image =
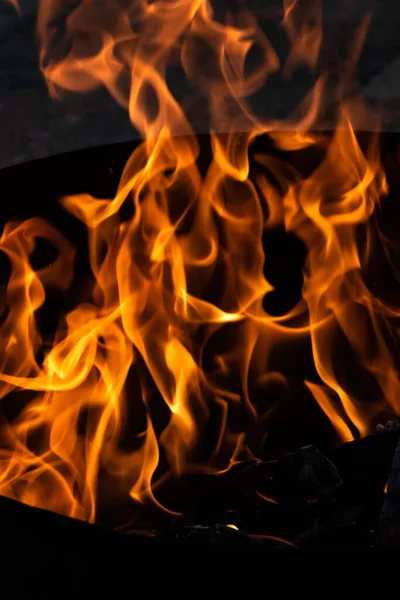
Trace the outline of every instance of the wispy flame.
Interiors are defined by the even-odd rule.
[[[63,198],[63,207],[87,226],[93,286],[91,293],[64,316],[50,345],[41,333],[35,315],[45,302],[48,285],[67,290],[71,284],[76,258],[72,243],[42,219],[8,223],[0,240],[0,247],[13,265],[4,300],[9,310],[0,327],[0,395],[3,400],[16,390],[25,390],[30,399],[16,417],[0,425],[4,442],[0,455],[0,492],[21,501],[92,521],[105,500],[127,498],[138,504],[149,502],[161,507],[156,487],[167,476],[176,477],[188,472],[222,472],[253,447],[247,424],[257,428],[264,443],[276,406],[275,389],[288,394],[288,364],[296,346],[311,343],[316,377],[303,377],[305,386],[343,441],[369,432],[383,409],[400,413],[400,392],[396,361],[383,333],[391,314],[398,314],[373,296],[362,278],[369,252],[361,253],[357,233],[360,225],[368,230],[373,213],[387,190],[376,134],[363,149],[354,132],[353,115],[367,109],[358,102],[342,103],[334,136],[313,133],[323,107],[324,78],[320,76],[295,115],[284,122],[258,117],[251,107],[251,98],[279,68],[278,56],[252,15],[240,13],[224,23],[216,19],[209,0],[132,1],[124,11],[116,0],[101,5],[83,0],[66,15],[66,34],[62,47],[56,45],[55,20],[64,7],[62,0],[41,0],[37,27],[41,48],[41,67],[52,95],[59,97],[63,91],[87,92],[103,85],[126,110],[143,140],[127,162],[115,197],[105,200],[85,194]],[[266,312],[263,299],[275,289],[265,276],[264,234],[278,226],[298,237],[307,248],[302,299],[280,317]],[[285,0],[283,23],[293,49],[284,68],[287,77],[299,63],[316,69],[322,37],[321,10],[318,3]],[[168,88],[168,67],[178,60],[199,97],[207,101],[210,120],[212,158],[205,174],[199,167],[200,146],[189,116]],[[321,158],[311,173],[305,173],[292,162],[255,151],[251,170],[249,156],[257,137],[267,133],[281,151],[315,148]],[[350,375],[338,367],[338,339],[375,386],[373,401],[366,403]],[[37,271],[29,262],[37,237],[45,238],[58,250],[57,260]],[[133,206],[133,218],[124,221],[119,211],[126,202]],[[266,400],[262,406],[253,396],[257,384]],[[281,374],[276,366],[277,355],[284,356]],[[242,419],[232,418],[239,406]],[[249,60],[256,49],[258,61]]]

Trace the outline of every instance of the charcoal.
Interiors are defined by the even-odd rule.
[[[353,509],[359,512],[354,519],[354,530],[358,531],[360,542],[367,546],[377,544],[380,516],[385,496],[384,490],[390,474],[393,457],[399,438],[399,431],[389,429],[385,432],[378,433],[357,441],[345,444],[331,453],[330,458],[337,468],[343,480],[343,485],[338,488],[334,494],[335,514]]]
[[[279,538],[283,530],[285,539],[314,525],[314,519],[315,505],[331,501],[330,497],[334,490],[341,485],[342,480],[333,463],[328,459],[314,446],[307,446],[274,460],[268,461],[248,461],[237,465],[221,476],[189,477],[184,488],[190,495],[190,501],[183,520],[185,525],[196,523],[212,526],[216,523],[234,523],[241,530],[268,532]]]
[[[387,486],[387,490],[381,514],[379,532],[379,546],[383,548],[400,549],[400,443],[399,441],[394,456],[391,470]]]
[[[21,547],[33,553],[29,566],[37,568],[44,564],[56,567],[60,561],[69,561],[70,548],[74,548],[74,561],[81,562],[89,555],[103,565],[112,558],[121,556],[145,558],[160,550],[160,557],[170,548],[181,549],[203,547],[225,552],[230,548],[266,551],[288,549],[316,550],[371,549],[375,546],[379,530],[379,548],[398,548],[400,537],[400,448],[398,431],[387,430],[364,439],[343,445],[326,457],[313,446],[306,446],[272,461],[256,461],[239,464],[221,477],[210,476],[208,489],[204,478],[202,501],[207,499],[207,521],[195,517],[196,510],[192,511],[191,523],[177,519],[164,527],[131,529],[127,535],[25,505],[0,496],[0,528],[3,546],[20,552]],[[277,503],[268,502],[265,496],[274,494]],[[383,490],[388,477],[389,481],[386,497]]]
[[[328,495],[335,489],[342,484],[342,480],[334,464],[313,445],[309,445],[301,448],[295,452],[288,453],[276,460],[265,462],[255,462],[243,470],[239,476],[239,485],[253,488],[265,493],[273,498],[279,499],[279,502],[292,503],[307,502],[312,499]]]
[[[182,524],[189,526],[199,523],[212,527],[217,523],[234,523],[242,533],[265,534],[280,538],[299,547],[312,549],[318,547],[336,549],[341,547],[370,548],[376,543],[380,513],[384,495],[384,491],[399,433],[391,428],[383,432],[343,445],[325,457],[315,446],[307,446],[271,461],[248,461],[237,465],[220,477],[194,477],[188,481],[185,489],[191,490],[191,502]]]
[[[389,473],[393,455],[399,436],[398,428],[389,427],[384,431],[341,446],[326,457],[313,446],[308,446],[273,461],[263,462],[259,461],[238,466],[236,473],[231,472],[230,477],[245,498],[235,505],[235,523],[245,530],[252,530],[256,527],[285,539],[304,549],[334,549],[345,548],[360,549],[371,548],[376,544],[379,527],[379,517],[384,496],[384,489]],[[269,503],[257,497],[256,491],[262,492],[264,496],[274,499],[278,504]]]
[[[390,420],[383,424],[378,424],[376,429],[377,433],[383,433],[388,431],[391,432],[396,432],[400,431],[400,422],[397,420]]]
[[[253,538],[242,532],[222,524],[217,524],[213,526],[205,525],[186,526],[177,530],[159,535],[158,540],[164,542],[169,542],[174,544],[205,545],[215,545],[229,547],[247,547],[260,549],[264,546],[263,542]]]

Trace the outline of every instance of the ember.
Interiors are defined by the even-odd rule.
[[[254,113],[250,99],[262,90],[268,100],[268,77],[281,68],[276,52],[251,13],[239,13],[223,24],[216,16],[209,0],[134,1],[126,10],[112,0],[102,12],[95,3],[84,0],[68,15],[63,49],[55,48],[54,19],[61,13],[62,0],[41,1],[38,21],[41,67],[51,95],[60,99],[65,92],[90,92],[103,85],[128,112],[142,139],[140,144],[93,150],[12,169],[3,174],[3,188],[12,190],[12,200],[3,208],[0,244],[4,262],[0,316],[0,384],[1,410],[0,491],[11,511],[17,510],[11,500],[123,531],[147,532],[160,543],[200,543],[278,548],[340,547],[344,539],[355,548],[394,543],[392,522],[395,477],[389,478],[400,429],[392,424],[400,410],[397,206],[393,199],[398,183],[397,139],[379,136],[379,118],[353,93],[347,96],[369,20],[361,23],[339,91],[335,131],[322,131],[330,92],[322,74],[292,117],[278,122]],[[316,69],[322,35],[319,3],[284,0],[282,23],[292,47],[282,71],[287,78],[300,64]],[[178,102],[168,85],[168,72],[178,62],[196,93],[195,103]],[[207,110],[210,135],[196,135],[195,110]],[[376,131],[356,133],[368,121]],[[376,434],[379,423],[393,422]]]

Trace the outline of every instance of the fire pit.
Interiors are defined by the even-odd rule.
[[[88,91],[103,83],[126,108],[145,141],[81,151],[3,170],[0,177],[12,200],[2,206],[1,267],[0,486],[2,514],[45,527],[56,527],[98,540],[120,539],[145,548],[179,544],[290,550],[387,547],[398,545],[397,416],[400,411],[398,348],[399,289],[398,282],[398,137],[355,129],[369,111],[360,98],[340,99],[334,131],[317,129],[324,80],[319,78],[297,118],[287,123],[257,119],[247,100],[279,66],[273,48],[248,14],[237,24],[223,24],[214,18],[209,2],[142,3],[133,31],[127,12],[112,12],[114,18],[89,24],[86,2],[70,18],[71,47],[66,57],[49,60],[46,28],[54,14],[41,13],[42,68],[51,92]],[[169,91],[164,67],[175,53],[189,79],[198,86],[209,103],[211,134],[196,135],[184,110]],[[289,73],[298,62],[315,64],[321,32],[308,13],[302,24],[294,2],[286,3],[284,22],[294,48],[285,68]],[[216,59],[207,73],[202,69],[198,44],[205,44]],[[78,31],[87,28],[101,49],[80,48]],[[257,66],[248,70],[246,59],[253,45],[260,49]],[[75,521],[101,525],[102,530]]]

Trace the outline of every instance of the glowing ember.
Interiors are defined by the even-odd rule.
[[[3,302],[8,311],[1,323],[0,395],[4,399],[16,390],[28,391],[28,400],[16,418],[1,421],[0,492],[5,496],[92,522],[106,503],[152,504],[172,513],[181,511],[179,499],[164,506],[158,490],[185,473],[222,473],[244,457],[257,455],[272,428],[280,427],[275,415],[279,389],[287,398],[290,381],[291,360],[311,345],[315,375],[301,375],[301,385],[329,420],[340,441],[368,434],[382,415],[400,413],[400,389],[397,366],[386,331],[397,311],[372,294],[363,277],[372,249],[372,216],[388,190],[375,133],[362,146],[352,130],[368,111],[359,100],[342,101],[334,134],[314,133],[323,109],[324,78],[319,79],[294,118],[285,122],[261,120],[252,112],[250,99],[280,67],[276,53],[250,14],[235,14],[225,25],[215,18],[210,0],[136,0],[123,12],[120,2],[110,0],[103,15],[95,3],[83,0],[67,19],[68,56],[52,58],[53,20],[65,3],[61,0],[41,0],[38,24],[42,69],[52,96],[60,96],[63,90],[86,93],[103,85],[128,112],[143,140],[128,160],[115,197],[105,201],[85,194],[63,198],[63,207],[87,226],[93,287],[60,321],[54,338],[41,333],[36,317],[50,287],[70,289],[77,257],[70,241],[41,218],[6,224],[0,243],[13,267]],[[266,274],[263,237],[278,226],[297,237],[307,248],[301,300],[278,316],[266,310],[265,298],[275,291]],[[283,71],[289,76],[298,63],[316,67],[322,36],[320,5],[284,0],[283,24],[293,48]],[[212,157],[206,170],[199,166],[200,146],[188,116],[167,85],[168,67],[177,59],[198,95],[209,104]],[[266,133],[283,151],[315,150],[319,158],[310,173],[293,163],[257,150],[257,140]],[[37,238],[43,238],[57,249],[57,259],[36,271],[30,261]],[[358,373],[371,382],[369,403],[342,361],[357,364]],[[346,76],[350,76],[365,31],[361,26]],[[247,59],[257,48],[258,65],[250,70]],[[132,217],[123,218],[120,210],[130,204]],[[255,402],[254,389],[260,389],[265,403]],[[340,354],[338,342],[345,343],[347,355]]]

